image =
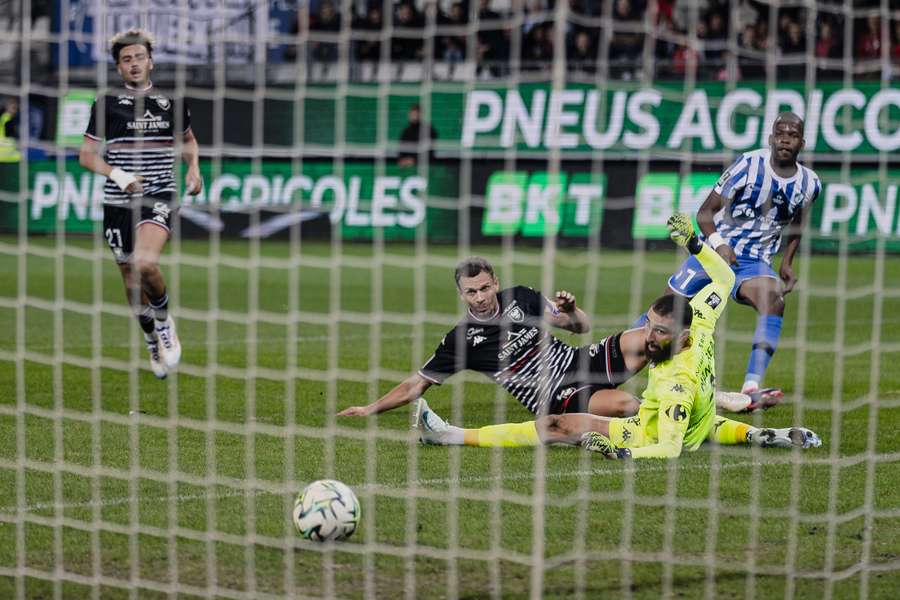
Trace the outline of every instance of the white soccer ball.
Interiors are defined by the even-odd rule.
[[[334,480],[318,480],[308,485],[296,498],[292,518],[297,531],[303,538],[319,542],[341,540],[351,536],[358,526],[361,513],[359,501],[353,491],[344,483]]]

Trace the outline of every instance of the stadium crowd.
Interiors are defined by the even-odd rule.
[[[570,0],[565,32],[566,69],[593,75],[601,62],[607,64],[620,77],[637,76],[649,57],[657,67],[653,77],[681,77],[696,64],[699,77],[726,79],[766,77],[766,59],[771,56],[778,78],[804,77],[807,64],[813,59],[819,78],[841,78],[846,58],[852,58],[856,74],[883,76],[878,64],[884,56],[900,65],[900,0],[891,0],[890,18],[882,19],[879,0],[854,1],[855,18],[845,19],[840,0],[819,1],[816,11],[796,6],[778,7],[754,0],[697,0]],[[339,59],[339,33],[346,27],[352,40],[348,58],[358,61],[422,62],[428,54],[436,61],[457,63],[473,59],[482,73],[500,75],[516,63],[522,71],[544,71],[552,68],[555,46],[554,14],[556,0],[448,0],[441,2],[418,0],[370,0],[353,3],[352,15],[341,14],[341,0],[313,0],[308,14],[300,14],[292,33],[309,33],[308,57],[315,61],[334,62]],[[297,59],[296,45],[285,52],[289,60]]]

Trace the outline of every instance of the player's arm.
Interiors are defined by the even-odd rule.
[[[188,193],[194,195],[199,194],[202,189],[203,183],[199,168],[199,146],[191,128],[187,130],[183,135],[182,155],[182,159],[188,168],[185,177],[186,189]]]
[[[419,397],[433,384],[418,373],[414,373],[379,399],[366,406],[355,406],[349,407],[337,413],[337,416],[364,416],[381,413],[405,405]]]
[[[682,450],[684,437],[688,427],[692,406],[691,383],[674,380],[663,380],[658,383],[660,403],[658,418],[658,432],[657,443],[642,447],[630,448],[631,458],[674,458],[679,456]]]
[[[79,153],[79,165],[93,172],[107,177],[115,182],[124,193],[139,193],[143,191],[142,185],[143,177],[125,171],[120,168],[115,168],[108,164],[100,154],[101,142],[86,135],[83,140]]]
[[[707,245],[701,242],[695,232],[688,216],[682,213],[671,216],[667,223],[671,239],[678,245],[685,248],[694,255],[712,281],[697,293],[690,303],[693,308],[702,312],[706,323],[712,327],[723,311],[727,300],[735,283],[735,275],[731,268],[721,256]]]
[[[551,325],[555,327],[576,333],[585,333],[590,331],[590,323],[588,317],[581,309],[576,306],[575,296],[567,291],[558,291],[555,295],[553,301],[548,301],[545,307],[544,314],[544,320]]]

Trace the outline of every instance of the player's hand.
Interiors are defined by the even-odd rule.
[[[337,413],[337,416],[367,416],[371,414],[371,409],[367,406],[351,406]]]
[[[670,237],[676,245],[686,248],[691,240],[696,235],[691,221],[687,214],[683,213],[677,213],[668,218],[667,225]]]
[[[576,309],[576,300],[574,295],[564,290],[562,291],[557,291],[554,298],[554,303],[558,310],[563,313],[573,313]]]
[[[790,265],[782,264],[779,271],[779,275],[783,285],[783,294],[787,294],[791,292],[795,286],[798,278],[793,271]]]
[[[129,194],[140,194],[144,192],[143,183],[146,179],[140,175],[135,175],[135,181],[134,181],[126,187],[124,191]]]
[[[187,193],[191,195],[197,195],[203,190],[203,181],[198,169],[191,168],[186,172],[185,183]]]
[[[737,263],[737,258],[735,253],[733,249],[730,245],[726,244],[722,244],[715,250],[729,265],[733,265]]]

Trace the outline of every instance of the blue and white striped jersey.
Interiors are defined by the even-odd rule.
[[[769,263],[780,247],[782,231],[792,220],[798,212],[815,200],[821,189],[821,181],[814,171],[798,163],[795,175],[789,178],[778,177],[770,163],[770,150],[766,148],[742,154],[722,175],[714,189],[724,200],[723,208],[714,215],[714,221],[717,231],[734,250],[738,257],[756,259]]]

